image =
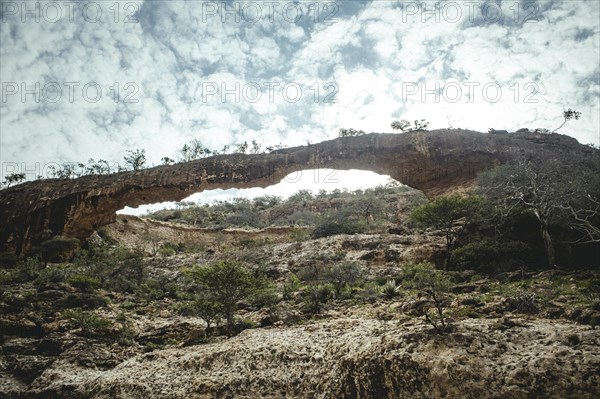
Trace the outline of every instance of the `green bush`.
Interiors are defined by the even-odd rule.
[[[381,293],[381,286],[380,286],[376,283],[372,281],[370,281],[365,284],[363,288],[360,292],[360,297],[361,295],[362,299],[368,302],[374,302]]]
[[[20,282],[18,272],[14,271],[11,271],[0,269],[0,285],[8,285]]]
[[[414,280],[416,275],[423,270],[427,270],[434,269],[434,267],[431,263],[425,262],[414,264],[409,264],[403,265],[401,274],[399,278],[408,286],[411,286]]]
[[[243,318],[245,319],[236,319],[233,327],[234,333],[234,334],[238,334],[242,331],[248,329],[256,328],[257,324],[251,320],[247,319]]]
[[[184,272],[197,284],[203,288],[203,293],[207,299],[220,305],[227,324],[227,330],[230,335],[234,332],[233,330],[234,314],[237,309],[238,302],[252,299],[260,291],[265,289],[269,290],[272,283],[265,277],[261,271],[251,271],[238,262],[229,260],[216,262],[203,266],[198,265]]]
[[[101,287],[101,284],[99,280],[91,276],[83,274],[77,274],[71,276],[66,280],[68,284],[84,292],[91,292],[97,288]]]
[[[336,297],[339,297],[343,288],[347,286],[351,286],[360,282],[363,278],[363,272],[360,266],[355,262],[343,262],[345,263],[338,264],[332,267],[327,276],[327,280],[334,285]]]
[[[294,293],[298,292],[302,286],[302,284],[299,278],[294,274],[292,274],[286,281],[283,286],[283,299],[286,300],[292,299]]]
[[[165,281],[161,279],[148,279],[143,283],[136,288],[135,292],[137,296],[143,299],[148,300],[157,300],[167,298],[172,298],[176,299],[179,295],[180,291],[179,287],[174,283]]]
[[[41,270],[38,274],[34,282],[37,287],[45,286],[46,284],[57,283],[65,281],[66,274],[66,270],[62,267],[48,267]]]
[[[55,263],[68,262],[73,258],[80,244],[78,239],[59,236],[57,236],[49,240],[45,241],[41,243],[41,249],[42,261]]]
[[[275,285],[269,281],[265,281],[263,286],[260,288],[255,290],[255,292],[251,295],[250,300],[252,304],[259,309],[271,306],[277,302],[279,298]]]
[[[164,243],[159,247],[158,252],[159,254],[164,257],[168,257],[176,254],[177,252],[176,248],[173,244],[169,243]]]
[[[105,335],[113,324],[110,321],[94,314],[94,313],[87,311],[77,310],[69,310],[64,313],[64,317],[69,320],[73,327],[81,329],[81,334],[84,336],[89,337],[101,335]]]
[[[530,291],[522,291],[524,290],[518,292],[515,296],[508,298],[508,302],[512,310],[515,310],[521,313],[534,313],[538,312],[537,297],[535,293]]]
[[[23,260],[22,260],[17,263],[16,271],[10,273],[13,283],[18,283],[30,281],[34,280],[38,276],[39,272],[44,268],[40,261],[38,257],[29,257]]]
[[[314,238],[319,238],[326,237],[334,235],[347,234],[349,235],[365,233],[367,231],[367,227],[364,223],[347,220],[326,220],[317,224],[314,229],[311,235]]]

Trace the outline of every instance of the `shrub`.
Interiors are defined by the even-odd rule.
[[[293,229],[289,234],[289,238],[291,241],[298,242],[302,242],[307,241],[310,237],[310,236],[309,232],[304,229]]]
[[[514,297],[510,297],[508,301],[512,309],[522,313],[536,313],[538,310],[536,298],[536,294],[534,292],[526,291],[519,291]]]
[[[97,335],[102,335],[107,333],[112,324],[110,321],[101,317],[97,316],[93,312],[78,310],[69,310],[64,313],[65,318],[69,319],[73,327],[81,329],[81,334],[86,337],[91,337]]]
[[[333,266],[326,279],[333,284],[335,291],[336,298],[339,297],[342,290],[347,285],[351,286],[359,282],[363,277],[363,272],[360,266],[355,262],[346,262]]]
[[[364,285],[363,289],[360,293],[363,300],[373,303],[381,293],[381,286],[379,286],[376,282],[370,281]]]
[[[172,298],[176,299],[180,293],[179,287],[174,283],[167,282],[163,279],[149,279],[135,288],[135,295],[148,301],[153,300],[157,300],[167,298]]]
[[[382,290],[384,295],[389,299],[390,299],[399,294],[400,290],[400,287],[395,284],[397,283],[393,280],[388,280],[383,286]]]
[[[319,238],[342,234],[347,234],[349,235],[365,233],[367,231],[367,227],[364,223],[352,221],[347,219],[345,220],[326,220],[321,222],[316,225],[312,233],[312,238]]]
[[[408,286],[413,287],[413,282],[416,276],[421,270],[426,269],[433,269],[433,264],[426,262],[423,262],[415,264],[409,264],[403,265],[402,272],[399,278]]]
[[[235,322],[233,329],[234,329],[234,333],[237,334],[244,330],[253,328],[257,328],[257,324],[253,321],[249,319],[237,319]]]
[[[118,275],[126,280],[132,280],[138,287],[142,284],[146,278],[147,272],[143,260],[143,252],[140,248],[132,250],[127,250],[119,254],[118,257],[121,262],[118,268]]]
[[[305,313],[315,314],[321,312],[322,306],[332,298],[335,288],[332,284],[323,284],[321,285],[311,285],[304,299],[304,304],[303,309]]]
[[[260,288],[256,289],[254,293],[250,296],[250,300],[252,304],[259,309],[271,306],[277,302],[279,298],[277,292],[275,285],[269,281],[265,281],[260,284],[261,286]]]
[[[74,256],[76,251],[80,244],[78,239],[59,236],[57,236],[49,240],[45,241],[41,243],[41,251],[42,259],[46,262],[58,263],[70,261]]]
[[[17,273],[13,273],[14,282],[23,282],[30,281],[36,278],[43,267],[38,257],[29,257],[17,263]]]
[[[100,281],[97,279],[88,275],[82,274],[77,274],[72,276],[71,276],[66,280],[68,284],[84,292],[91,292],[97,288],[99,288],[101,285]]]
[[[177,248],[174,244],[170,243],[164,243],[159,247],[158,252],[159,254],[164,257],[168,257],[176,254],[177,252]]]
[[[193,301],[191,301],[179,306],[179,312],[183,315],[191,315],[198,316],[206,322],[206,330],[209,330],[213,321],[218,321],[223,312],[222,306],[206,295],[198,294]]]
[[[288,300],[292,298],[293,294],[300,290],[300,289],[302,285],[300,279],[294,274],[292,274],[283,285],[283,299]]]
[[[460,195],[449,195],[451,196],[439,197],[430,202],[415,208],[411,213],[410,217],[416,224],[426,227],[430,227],[443,232],[446,240],[444,266],[446,269],[450,266],[451,255],[458,233],[460,230],[461,220],[469,221],[477,216],[484,206],[484,200],[479,197],[464,197]]]
[[[50,283],[58,283],[64,281],[66,276],[66,272],[64,268],[60,267],[48,267],[41,270],[38,274],[34,282],[36,286],[40,287]]]
[[[9,285],[14,283],[18,283],[20,280],[18,274],[18,272],[0,269],[0,285]]]

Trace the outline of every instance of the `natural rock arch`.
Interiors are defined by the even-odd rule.
[[[0,191],[1,210],[0,215],[0,250],[22,254],[51,236],[58,235],[86,239],[95,229],[116,221],[116,211],[127,206],[136,207],[142,204],[169,201],[179,201],[197,192],[213,189],[264,187],[277,183],[292,171],[319,168],[330,168],[343,170],[360,169],[387,175],[398,181],[420,190],[431,198],[472,184],[479,172],[518,157],[546,158],[554,156],[577,157],[593,149],[578,143],[575,139],[558,134],[546,135],[529,133],[496,135],[463,130],[438,130],[427,132],[414,132],[403,134],[369,134],[362,136],[335,139],[311,145],[283,149],[267,154],[246,155],[242,154],[222,155],[169,166],[159,166],[139,171],[124,172],[110,175],[86,176],[71,180],[52,179],[29,182]]]

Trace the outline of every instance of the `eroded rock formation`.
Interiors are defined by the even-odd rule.
[[[355,137],[335,139],[312,145],[283,149],[267,154],[248,155],[242,154],[222,155],[170,166],[159,166],[143,170],[98,176],[86,176],[72,180],[50,179],[31,182],[0,191],[1,213],[0,250],[22,254],[46,239],[59,235],[84,239],[101,226],[115,222],[116,211],[127,206],[136,207],[143,204],[181,200],[194,193],[212,189],[263,187],[278,183],[288,174],[307,169],[328,168],[343,170],[354,169],[366,170],[390,176],[398,181],[423,191],[430,197],[472,184],[478,172],[518,157],[544,159],[555,156],[580,157],[593,150],[564,135],[516,134],[486,134],[463,130],[438,130],[429,132],[416,132],[404,134],[371,134]]]
[[[598,394],[600,356],[596,351],[598,338],[594,330],[562,321],[542,319],[516,323],[509,319],[473,319],[463,322],[459,330],[450,336],[435,336],[425,326],[411,322],[386,321],[344,317],[337,319],[286,328],[254,329],[245,331],[235,338],[207,345],[159,350],[122,361],[97,347],[73,347],[65,352],[33,382],[28,391],[13,383],[12,387],[0,386],[0,390],[17,397],[48,398],[170,398],[408,398],[596,398]],[[27,396],[17,396],[18,390],[27,392]]]

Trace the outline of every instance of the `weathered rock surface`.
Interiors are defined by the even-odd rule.
[[[133,248],[142,248],[148,253],[152,253],[152,241],[147,237],[152,237],[155,242],[168,242],[193,246],[199,246],[215,254],[227,246],[235,248],[237,256],[251,262],[266,265],[270,277],[278,280],[287,278],[290,273],[298,273],[299,269],[320,258],[325,263],[349,261],[357,263],[367,271],[370,278],[381,278],[394,276],[400,271],[403,264],[426,262],[438,263],[443,261],[444,237],[428,232],[412,232],[402,235],[382,233],[339,235],[297,242],[290,242],[290,234],[295,231],[305,231],[309,228],[297,227],[273,227],[262,229],[221,229],[199,228],[127,215],[119,215],[116,222],[105,227],[107,236],[125,246]],[[180,272],[181,268],[195,264],[209,262],[213,257],[206,252],[192,254],[184,254],[167,257],[157,255],[147,261],[147,265],[154,276],[161,276],[173,281]],[[251,248],[244,248],[239,244],[245,241],[257,243]]]
[[[556,134],[548,135],[525,133],[503,135],[485,134],[463,130],[440,130],[402,134],[370,134],[362,136],[336,139],[312,145],[279,150],[268,154],[247,155],[241,154],[223,155],[170,166],[160,166],[138,171],[99,176],[86,176],[73,180],[52,179],[26,183],[0,191],[0,250],[22,254],[42,241],[56,235],[86,239],[99,227],[115,222],[116,211],[125,207],[167,201],[178,201],[196,192],[219,188],[265,187],[277,183],[287,175],[299,170],[322,168],[367,170],[389,175],[396,180],[434,196],[472,184],[478,172],[520,156],[541,159],[552,157],[576,158],[598,150],[579,144],[574,138]]]
[[[358,318],[340,318],[295,327],[246,330],[237,337],[209,344],[160,350],[130,358],[111,368],[83,367],[76,352],[64,354],[37,378],[23,397],[36,398],[183,398],[403,398],[503,398],[596,398],[600,393],[600,355],[597,350],[600,338],[596,330],[562,321],[541,319],[523,320],[513,323],[506,319],[470,319],[461,323],[457,331],[447,336],[434,335],[418,321],[386,321]],[[24,385],[15,383],[12,395],[5,385],[0,385],[6,397],[18,397]]]

